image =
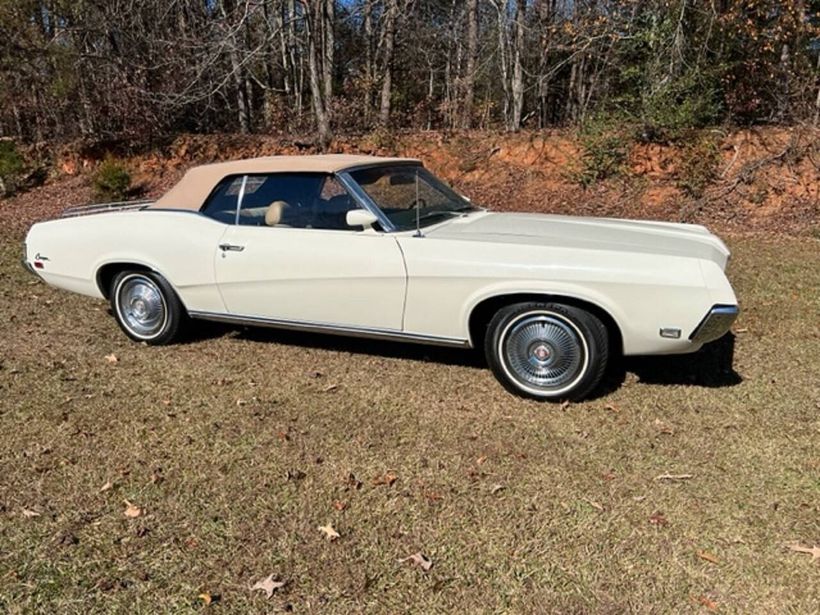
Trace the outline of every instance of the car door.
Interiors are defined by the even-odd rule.
[[[234,221],[227,228],[216,250],[215,269],[217,284],[229,314],[238,317],[294,323],[401,331],[406,280],[405,264],[398,244],[391,235],[347,227],[344,217],[347,211],[358,206],[334,177],[320,174],[283,173],[266,175],[251,175],[233,179],[233,187],[225,193],[235,192],[238,204]]]

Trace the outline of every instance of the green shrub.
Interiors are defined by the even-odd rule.
[[[15,143],[10,140],[0,140],[0,197],[14,193],[24,168],[24,161],[17,148]]]
[[[710,76],[693,70],[656,88],[650,88],[642,93],[640,115],[644,126],[643,131],[645,138],[650,141],[675,141],[686,137],[686,133],[693,128],[701,128],[715,123],[720,116],[721,106],[717,88]]]
[[[718,177],[718,169],[721,159],[719,146],[713,137],[706,135],[697,135],[686,141],[681,150],[679,163],[676,174],[676,182],[679,188],[692,197],[698,199],[702,197],[706,189]]]
[[[124,165],[113,157],[109,156],[101,163],[94,176],[93,184],[95,195],[98,199],[110,201],[121,200],[126,197],[131,187],[131,177]]]
[[[583,125],[578,135],[582,151],[577,168],[571,172],[571,178],[582,186],[587,187],[599,181],[615,176],[622,175],[626,169],[626,164],[632,140],[630,135],[631,129],[621,116],[608,115],[595,117]]]

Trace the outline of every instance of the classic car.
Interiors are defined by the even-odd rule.
[[[25,266],[52,286],[109,301],[118,324],[132,340],[159,345],[176,341],[189,321],[200,319],[482,349],[493,373],[510,392],[541,400],[581,399],[597,389],[610,356],[689,353],[727,333],[738,312],[737,300],[724,272],[730,253],[722,241],[702,226],[675,223],[495,212],[480,208],[433,175],[419,160],[346,155],[270,156],[192,167],[170,191],[154,202],[86,206],[66,210],[60,218],[35,224],[26,236]]]

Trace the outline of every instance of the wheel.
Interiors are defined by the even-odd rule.
[[[153,272],[141,271],[123,271],[115,276],[112,282],[110,300],[116,320],[125,333],[133,340],[154,345],[162,345],[170,343],[177,338],[186,315],[184,309],[175,292],[163,277]]]
[[[558,303],[529,302],[510,305],[498,311],[490,322],[485,340],[485,351],[488,363],[497,379],[510,391],[520,396],[543,400],[580,400],[591,392],[599,383],[604,373],[608,356],[608,331],[597,317],[583,309]]]

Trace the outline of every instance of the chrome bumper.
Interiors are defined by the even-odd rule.
[[[704,344],[718,339],[728,332],[731,326],[739,314],[739,308],[735,305],[717,305],[712,307],[700,323],[694,330],[688,339],[694,343]]]

